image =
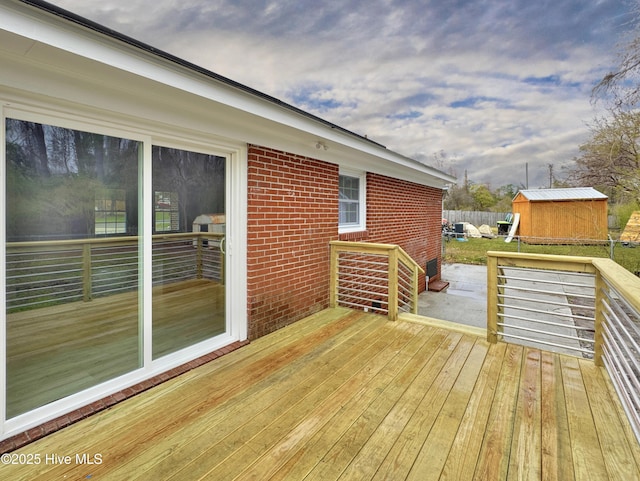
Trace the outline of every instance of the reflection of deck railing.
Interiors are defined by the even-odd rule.
[[[502,339],[580,355],[594,359],[596,364],[604,366],[610,375],[637,437],[640,442],[640,279],[610,259],[497,252],[487,252],[488,280],[487,330],[489,340],[493,342]]]
[[[403,249],[396,245],[368,243],[331,241],[330,305],[334,307],[340,305],[374,311],[388,315],[390,319],[395,320],[399,311],[417,312],[418,290],[418,275],[425,272]]]
[[[97,238],[74,240],[23,242],[8,243],[6,256],[7,274],[7,310],[11,312],[82,300],[88,301],[96,297],[131,291],[138,288],[141,265],[139,253],[139,236],[125,237]],[[224,257],[219,248],[223,235],[208,233],[181,233],[152,236],[153,248],[153,285],[202,278],[224,282]]]

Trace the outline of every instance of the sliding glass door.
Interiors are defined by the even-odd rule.
[[[154,225],[153,250],[153,355],[155,359],[224,333],[226,329],[225,310],[225,248],[226,230],[225,201],[225,158],[173,148],[154,146],[152,150]]]
[[[139,176],[142,147],[140,142],[127,139],[21,120],[6,119],[6,417],[11,418],[142,367],[139,268],[141,260],[141,245],[138,239],[139,215]]]
[[[226,195],[227,157],[154,144],[152,134],[133,140],[106,128],[111,135],[67,127],[85,124],[60,122],[65,126],[27,120],[9,117],[5,121],[5,256],[6,382],[4,387],[5,419],[12,419],[76,394],[80,400],[90,389],[94,398],[104,392],[114,391],[210,351],[210,346],[229,338],[226,310]]]

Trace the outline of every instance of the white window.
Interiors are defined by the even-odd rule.
[[[364,173],[341,171],[339,178],[339,232],[351,232],[365,230],[366,226],[366,177]]]
[[[155,213],[154,217],[155,223],[155,232],[175,232],[179,231],[179,196],[177,192],[159,191],[155,191],[155,198],[154,205]]]
[[[126,211],[126,190],[120,189],[103,188],[96,191],[95,198],[95,235],[123,234],[127,232]]]

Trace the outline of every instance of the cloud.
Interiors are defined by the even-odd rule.
[[[524,165],[529,165],[530,185],[548,184],[548,164],[568,164],[589,134],[585,124],[595,115],[590,101],[591,90],[615,60],[615,44],[631,19],[626,5],[619,1],[543,0],[485,0],[345,0],[341,2],[302,0],[153,0],[105,1],[98,4],[81,0],[54,0],[55,4],[304,109],[355,132],[366,135],[393,150],[422,161],[432,161],[434,153],[444,151],[450,163],[444,166],[462,177],[465,170],[471,180],[495,185],[522,184]]]

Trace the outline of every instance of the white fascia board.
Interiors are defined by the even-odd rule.
[[[307,122],[316,128],[317,135],[327,130],[319,128],[321,124],[312,120],[285,107],[211,77],[118,40],[47,13],[19,3],[13,3],[9,5],[0,5],[0,28],[32,40],[73,54],[195,95],[284,125],[308,131],[302,124]]]
[[[456,181],[453,177],[403,156],[340,128],[302,114],[287,106],[278,104],[276,99],[269,100],[177,63],[69,21],[21,3],[0,4],[0,28],[43,45],[64,51],[85,59],[105,65],[231,108],[244,113],[251,117],[265,119],[274,124],[267,141],[274,141],[287,149],[287,138],[298,144],[309,146],[307,152],[294,151],[339,164],[354,168],[364,168],[369,171],[437,187],[443,187]],[[330,150],[326,156],[313,150],[316,139],[326,142]],[[38,49],[35,43],[33,50],[24,47],[15,53],[27,57],[37,57]],[[89,77],[91,73],[90,69],[82,75]],[[279,147],[267,142],[268,147]],[[278,143],[279,130],[282,137]],[[37,59],[46,62],[46,57]]]
[[[123,71],[238,108],[249,111],[251,104],[250,99],[239,92],[211,78],[204,79],[192,71],[128,44],[47,13],[19,3],[9,5],[0,5],[0,28],[31,40]],[[24,52],[28,57],[31,52]]]
[[[361,147],[360,151],[351,162],[351,158],[345,158],[344,163],[344,167],[357,168],[361,168],[366,167],[367,171],[377,173],[391,177],[440,188],[444,188],[449,185],[456,182],[456,178],[446,174],[436,169],[401,155],[393,151],[381,148],[375,149],[375,145],[370,147],[365,145]]]

